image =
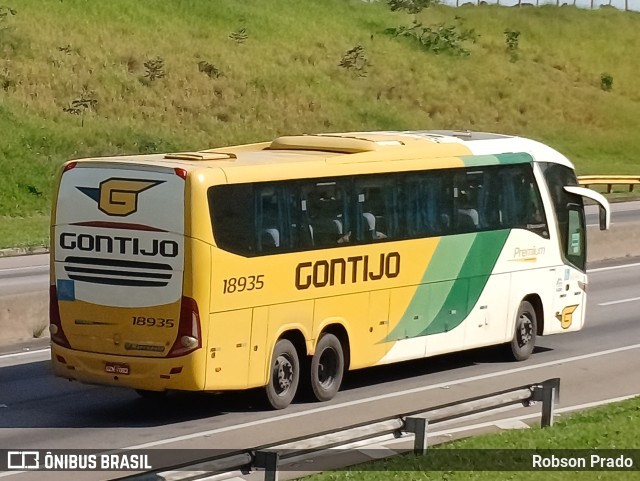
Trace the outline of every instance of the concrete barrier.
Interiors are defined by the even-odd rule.
[[[606,260],[640,256],[640,221],[633,221],[629,222],[619,223],[612,224],[611,229],[607,231],[600,231],[596,226],[587,228],[587,249],[588,262],[594,262]]]
[[[0,344],[10,344],[16,341],[26,340],[48,336],[48,292],[33,291],[33,292],[21,293],[3,296],[0,296]]]

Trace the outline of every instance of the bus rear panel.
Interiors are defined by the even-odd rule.
[[[50,317],[53,346],[52,355],[56,374],[86,382],[131,386],[139,389],[162,390],[166,388],[187,389],[203,389],[203,374],[193,367],[193,358],[201,355],[202,339],[200,313],[196,301],[184,294],[185,250],[192,240],[185,236],[185,174],[174,169],[158,167],[154,169],[138,165],[81,162],[67,164],[61,176],[52,230],[52,282],[50,290]]]

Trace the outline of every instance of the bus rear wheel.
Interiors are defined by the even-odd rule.
[[[516,361],[523,361],[529,358],[533,352],[536,340],[537,324],[537,319],[535,311],[532,305],[528,301],[523,301],[520,306],[517,313],[515,325],[515,330],[513,338],[509,344],[509,354],[512,359]]]
[[[300,364],[297,352],[295,347],[288,339],[280,339],[276,343],[272,357],[269,382],[265,389],[268,402],[275,409],[284,409],[290,404],[294,397],[298,388],[300,373]]]
[[[344,370],[344,354],[342,346],[338,338],[334,335],[329,333],[324,333],[320,338],[316,347],[315,353],[312,357],[310,371],[310,384],[314,397],[319,401],[326,401],[330,400],[335,396],[339,389],[343,378]]]

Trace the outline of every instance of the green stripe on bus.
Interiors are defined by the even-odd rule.
[[[416,286],[414,294],[402,317],[396,326],[388,335],[384,342],[415,337],[424,334],[425,329],[437,316],[448,297],[454,281],[459,275],[465,260],[473,245],[477,234],[472,233],[463,235],[445,236],[441,238],[428,266],[421,280],[421,284]]]
[[[441,237],[429,264],[404,314],[396,326],[387,337],[387,341],[409,338],[424,335],[425,328],[436,318],[448,296],[451,289],[452,280],[457,278],[477,234],[466,234]]]
[[[463,162],[465,167],[477,167],[493,165],[506,165],[515,164],[532,163],[533,159],[531,155],[526,153],[506,153],[508,154],[486,155],[482,155],[462,156],[460,157]]]
[[[492,272],[509,234],[510,230],[501,230],[454,236],[446,236],[441,239],[423,278],[400,321],[383,342],[392,341],[451,331],[464,321],[477,302]]]
[[[447,332],[458,326],[465,320],[476,304],[488,281],[509,234],[509,230],[495,231],[480,233],[476,236],[475,240],[449,293],[439,312],[420,335],[426,335]]]

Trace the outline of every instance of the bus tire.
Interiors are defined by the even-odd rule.
[[[265,389],[268,402],[275,409],[284,409],[291,403],[296,393],[298,387],[300,375],[300,364],[297,351],[292,342],[286,339],[279,339],[275,345],[272,357],[269,381]]]
[[[535,311],[532,305],[528,301],[523,301],[520,305],[517,313],[513,338],[509,344],[509,357],[516,361],[523,361],[529,358],[533,352],[536,340],[537,324],[537,320]]]
[[[344,354],[342,346],[338,338],[334,334],[326,333],[320,336],[315,352],[311,360],[310,375],[310,384],[314,397],[319,401],[326,401],[330,400],[335,396],[339,389],[343,378],[344,370]]]

